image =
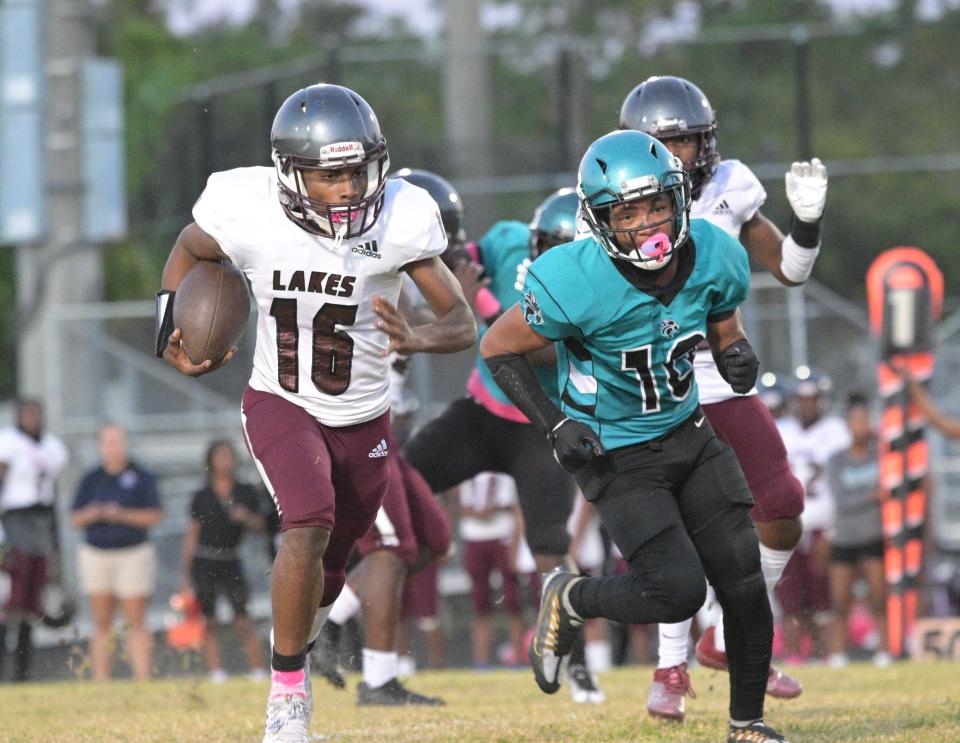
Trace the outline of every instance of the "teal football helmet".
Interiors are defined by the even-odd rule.
[[[531,257],[535,258],[550,248],[573,240],[577,230],[577,219],[580,201],[575,188],[562,188],[549,196],[538,206],[529,225],[531,233]]]
[[[581,161],[578,173],[578,192],[582,214],[595,238],[612,258],[628,262],[644,270],[656,270],[664,267],[689,236],[689,212],[691,201],[691,182],[680,161],[659,141],[647,134],[632,130],[610,132],[597,140],[588,148]],[[673,207],[670,214],[662,219],[639,227],[615,228],[610,225],[611,209],[617,205],[653,196],[667,194]],[[661,230],[641,239],[638,233],[649,233],[650,229],[671,222],[673,235],[669,235]],[[626,245],[621,245],[620,237],[627,236]]]

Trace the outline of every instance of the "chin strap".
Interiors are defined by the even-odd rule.
[[[335,251],[339,251],[342,245],[345,236],[348,230],[348,224],[342,222],[335,231],[334,248]]]

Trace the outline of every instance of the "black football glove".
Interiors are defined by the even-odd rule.
[[[717,358],[717,366],[722,377],[732,388],[737,394],[746,394],[752,389],[756,381],[758,370],[758,360],[752,348],[745,338],[732,343],[724,349]]]
[[[548,436],[553,446],[555,459],[568,471],[572,473],[576,472],[595,458],[601,456],[605,453],[599,438],[593,430],[584,424],[564,417],[552,430]]]

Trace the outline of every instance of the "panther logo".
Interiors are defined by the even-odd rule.
[[[676,321],[672,319],[666,319],[661,322],[660,328],[661,334],[666,338],[672,338],[679,331],[680,327]]]
[[[534,324],[539,325],[543,323],[543,318],[542,313],[537,300],[531,289],[524,294],[523,301],[524,320],[530,324]]]

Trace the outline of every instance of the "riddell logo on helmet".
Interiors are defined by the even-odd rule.
[[[338,142],[322,147],[320,151],[320,160],[339,160],[356,157],[363,157],[364,153],[363,145],[359,142]]]

